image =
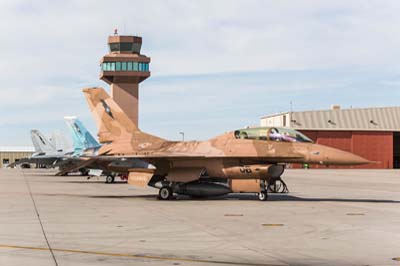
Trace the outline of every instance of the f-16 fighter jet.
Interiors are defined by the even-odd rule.
[[[100,139],[104,144],[98,151],[98,156],[91,157],[89,160],[97,161],[115,159],[139,159],[146,163],[143,167],[129,169],[128,183],[137,186],[151,186],[159,189],[159,199],[166,200],[171,199],[173,193],[198,197],[217,196],[230,193],[247,192],[257,193],[259,200],[266,201],[268,184],[279,178],[283,174],[286,163],[300,163],[330,165],[357,165],[370,163],[366,159],[348,152],[313,143],[300,132],[276,128],[266,129],[257,137],[251,137],[251,131],[240,130],[223,134],[206,141],[170,141],[142,132],[102,88],[88,88],[83,90],[91,111],[94,116],[99,130],[98,134]]]

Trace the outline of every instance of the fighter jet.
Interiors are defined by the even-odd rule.
[[[100,145],[86,129],[76,117],[65,117],[68,127],[72,127],[71,132],[74,144],[72,149],[56,148],[57,139],[56,141],[54,137],[61,139],[63,138],[53,133],[53,142],[49,141],[39,130],[31,130],[31,136],[32,142],[35,148],[35,152],[31,157],[22,159],[14,164],[18,165],[34,163],[47,168],[53,168],[58,167],[62,170],[68,167],[72,164],[80,163],[79,156],[88,151],[89,150],[95,150],[101,147]],[[84,176],[88,173],[88,169],[82,167],[78,169]]]
[[[70,117],[64,117],[65,120],[71,133],[74,145],[74,156],[66,156],[57,161],[54,165],[59,167],[59,172],[55,175],[65,175],[71,172],[80,171],[84,175],[94,176],[105,175],[106,177],[106,183],[115,183],[115,176],[119,176],[122,180],[126,180],[130,168],[143,167],[143,162],[137,159],[132,158],[128,159],[122,159],[114,158],[111,160],[101,160],[93,161],[81,156],[84,155],[89,156],[96,155],[101,146],[84,126],[77,117],[72,116]]]
[[[67,153],[61,149],[57,149],[53,143],[42,134],[39,130],[34,129],[30,131],[31,135],[31,138],[35,151],[30,158],[23,158],[17,162],[16,162],[9,166],[13,167],[16,165],[35,164],[39,165],[43,167],[52,167],[55,162]]]
[[[229,132],[205,141],[169,141],[141,131],[102,88],[83,88],[88,104],[97,124],[99,138],[104,144],[99,150],[97,155],[88,159],[94,161],[135,158],[145,162],[142,167],[129,169],[128,183],[134,185],[143,187],[147,185],[159,189],[159,199],[166,200],[173,198],[173,193],[197,197],[225,195],[229,193],[248,192],[257,193],[259,200],[266,201],[268,184],[281,177],[285,169],[285,163],[301,163],[329,165],[353,165],[368,164],[368,160],[354,154],[314,143],[300,132],[291,130],[265,128],[265,133],[257,137],[251,137],[251,131],[241,130]]]

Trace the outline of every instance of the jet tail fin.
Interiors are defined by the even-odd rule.
[[[74,151],[76,153],[80,153],[86,150],[87,149],[91,149],[100,147],[100,145],[97,141],[76,116],[70,116],[68,117],[64,117],[66,123],[71,133],[73,141]]]
[[[100,143],[111,142],[118,140],[122,140],[132,139],[140,143],[143,142],[163,142],[164,140],[158,137],[142,132],[137,126],[123,111],[118,105],[106,92],[103,88],[85,88],[83,91],[91,111],[95,119],[99,131],[98,134]]]
[[[35,152],[40,153],[56,152],[56,148],[42,133],[38,130],[33,129],[32,131],[31,129],[31,137],[33,145],[35,149]]]

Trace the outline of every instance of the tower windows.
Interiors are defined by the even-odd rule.
[[[148,72],[149,70],[149,63],[135,62],[102,62],[101,67],[102,71],[135,71]]]

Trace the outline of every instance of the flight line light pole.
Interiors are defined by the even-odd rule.
[[[184,141],[184,139],[185,133],[183,132],[179,132],[179,133],[182,137],[182,141]]]
[[[151,76],[150,75],[149,66],[150,58],[140,53],[142,42],[142,38],[138,36],[126,36],[118,35],[118,31],[115,30],[114,35],[108,37],[108,41],[109,53],[102,58],[100,62],[101,70],[100,75],[100,79],[111,85],[111,95],[114,100],[135,124],[138,125],[139,99],[139,83]]]

